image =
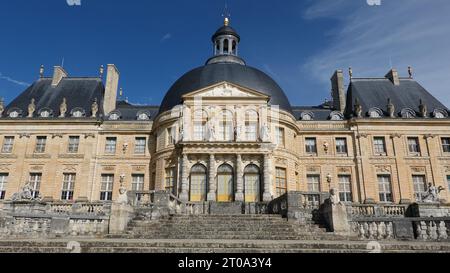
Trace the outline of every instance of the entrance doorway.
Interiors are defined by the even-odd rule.
[[[244,171],[244,182],[245,198],[245,202],[261,202],[260,170],[258,166],[251,164],[246,167]]]
[[[222,164],[218,169],[217,181],[218,197],[217,195],[218,202],[232,202],[234,199],[234,180],[233,169],[230,165],[226,164]]]

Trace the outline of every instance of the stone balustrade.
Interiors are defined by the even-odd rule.
[[[415,228],[415,233],[416,239],[426,241],[447,240],[449,237],[450,228],[450,223],[449,219],[425,220],[420,221],[414,221],[413,224]]]
[[[357,234],[359,238],[363,239],[378,240],[386,240],[393,239],[395,236],[394,231],[394,227],[393,222],[389,221],[362,221],[360,222],[355,222],[353,226],[353,231]]]
[[[351,204],[350,207],[350,215],[352,218],[369,217],[405,217],[406,215],[407,205],[376,204],[372,205],[364,204]]]

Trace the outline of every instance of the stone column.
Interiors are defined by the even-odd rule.
[[[207,196],[207,200],[210,201],[217,201],[216,191],[217,189],[215,181],[216,174],[216,170],[215,157],[212,153],[210,156],[209,163],[209,188],[209,192]]]
[[[242,157],[239,153],[236,157],[236,183],[237,181],[236,186],[235,201],[244,201],[244,179],[243,177],[244,173],[243,166]]]
[[[182,157],[181,168],[181,187],[180,200],[185,201],[189,201],[189,181],[188,162],[188,156],[185,154],[184,153]]]
[[[266,202],[267,202],[272,200],[271,189],[272,183],[271,174],[271,170],[270,170],[272,165],[271,162],[271,157],[269,154],[265,154],[267,155],[264,155],[264,186],[263,201]]]

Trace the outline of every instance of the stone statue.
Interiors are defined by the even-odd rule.
[[[241,140],[242,136],[242,125],[238,126],[237,126],[235,130],[236,137],[235,135],[236,142],[238,140]]]
[[[67,110],[67,102],[66,98],[63,98],[63,100],[61,104],[60,105],[60,116],[58,117],[63,118],[64,118],[66,114]]]
[[[0,98],[0,116],[1,118],[4,111],[4,102],[3,98]]]
[[[360,103],[358,98],[356,98],[354,107],[354,111],[356,116],[356,118],[362,118],[362,107]]]
[[[323,145],[325,153],[328,153],[330,144],[326,141],[323,143]]]
[[[337,189],[332,188],[331,190],[330,188],[330,203],[333,205],[338,205],[336,204],[340,203],[340,200],[339,195],[336,190]]]
[[[387,111],[390,117],[390,118],[394,118],[395,116],[395,107],[393,103],[392,103],[390,98],[388,98]]]
[[[90,117],[94,118],[96,117],[99,109],[97,101],[97,98],[95,98],[92,104],[91,109],[92,116]]]
[[[27,183],[22,189],[20,192],[13,194],[12,198],[10,199],[14,202],[21,201],[41,201],[41,196],[39,195],[35,197],[32,195],[33,189],[29,183]]]
[[[261,127],[261,137],[262,141],[269,141],[270,138],[269,133],[269,125],[268,127],[267,123],[263,123],[265,124]]]
[[[124,184],[125,176],[123,173],[120,177],[119,198],[118,196],[117,202],[120,204],[128,204],[128,199],[126,186],[125,188]]]
[[[422,117],[426,118],[428,113],[428,109],[426,105],[424,104],[422,99],[420,100],[419,111]]]
[[[32,98],[30,104],[28,106],[28,118],[32,118],[36,109],[35,100],[36,99]]]
[[[209,141],[215,141],[215,128],[213,124],[212,125],[212,121],[211,119],[208,123],[207,128],[207,133],[208,133],[207,137]]]
[[[441,192],[445,189],[441,186],[439,186],[439,188],[436,187],[430,183],[429,182],[427,191],[422,195],[422,201],[428,203],[438,202],[440,201],[439,198],[440,192]]]

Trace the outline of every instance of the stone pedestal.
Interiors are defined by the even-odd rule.
[[[449,217],[450,215],[450,208],[449,206],[445,206],[439,203],[413,203],[408,210],[410,218],[411,217]]]
[[[131,221],[133,217],[134,211],[132,207],[130,205],[126,204],[113,203],[111,207],[111,211],[109,227],[109,233],[112,234],[119,234],[123,233],[126,229],[128,225],[129,221]]]
[[[348,220],[348,216],[347,209],[345,205],[341,203],[333,204],[329,198],[324,204],[323,210],[323,214],[326,222],[330,231],[337,233],[346,234],[350,232],[351,228]]]

